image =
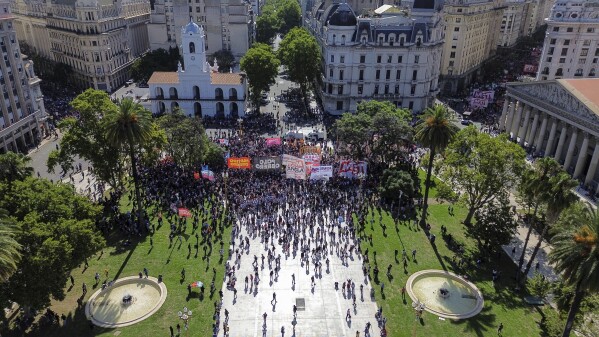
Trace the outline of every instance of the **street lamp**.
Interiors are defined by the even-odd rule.
[[[222,175],[224,182],[225,201],[225,210],[226,212],[227,204],[228,200],[227,187],[228,171],[224,171],[223,170]]]
[[[189,311],[187,307],[183,307],[183,312],[179,311],[177,314],[180,319],[183,320],[184,324],[184,329],[186,332],[186,336],[188,336],[188,328],[189,322],[192,316],[192,312],[190,309]]]

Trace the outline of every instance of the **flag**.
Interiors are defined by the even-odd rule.
[[[192,282],[190,285],[191,287],[195,287],[200,288],[203,286],[203,282],[199,281],[194,281],[196,282]]]
[[[182,217],[191,217],[192,215],[189,209],[185,208],[178,208],[178,215]]]

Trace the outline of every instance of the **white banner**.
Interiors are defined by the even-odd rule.
[[[286,168],[286,178],[305,180],[306,178],[306,168],[304,160],[301,158],[294,157],[292,156],[284,155],[283,162]]]
[[[470,107],[473,109],[477,109],[486,108],[488,105],[488,100],[484,98],[476,98],[472,97],[470,100]]]
[[[325,179],[331,178],[333,175],[333,167],[331,166],[319,166],[315,167],[311,167],[310,179],[312,180]]]

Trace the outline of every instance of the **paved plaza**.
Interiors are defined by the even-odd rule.
[[[326,271],[326,263],[322,261],[322,278],[315,278],[314,291],[311,286],[311,276],[315,275],[312,262],[308,273],[305,266],[300,261],[300,252],[294,258],[292,253],[287,257],[282,252],[282,246],[275,242],[276,254],[281,254],[281,268],[278,278],[270,283],[270,271],[265,261],[264,268],[259,268],[260,281],[256,291],[252,292],[248,289],[244,289],[244,277],[254,273],[252,264],[254,255],[258,256],[259,266],[261,254],[267,255],[266,249],[259,236],[254,238],[242,227],[241,235],[250,237],[250,247],[249,254],[242,254],[240,266],[236,271],[238,292],[235,300],[233,291],[226,288],[226,281],[223,285],[224,298],[220,314],[221,322],[225,320],[225,308],[229,311],[229,336],[239,337],[274,336],[321,337],[344,337],[355,336],[358,329],[362,337],[367,322],[371,322],[370,334],[379,335],[375,315],[378,306],[370,296],[371,289],[370,280],[365,279],[362,270],[362,258],[354,253],[345,266],[335,252],[328,254],[323,260],[330,259],[330,270]],[[356,310],[354,310],[352,298],[342,291],[342,284],[349,279],[355,282]],[[297,316],[294,320],[293,304],[298,305]],[[351,313],[351,320],[346,320],[346,313],[349,308]],[[296,284],[292,288],[292,274],[295,274]],[[363,298],[360,294],[359,285],[363,285]],[[224,336],[221,324],[218,336]],[[339,290],[335,290],[334,282],[338,282]],[[232,266],[236,258],[231,258],[229,262]],[[276,293],[276,304],[273,300],[273,292]],[[266,322],[262,315],[267,312]],[[305,310],[301,305],[305,300]]]

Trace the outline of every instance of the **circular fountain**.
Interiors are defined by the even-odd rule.
[[[410,276],[407,282],[406,287],[408,294],[417,307],[444,318],[455,319],[463,319],[472,317],[480,313],[484,305],[484,301],[481,293],[475,285],[461,277],[453,273],[440,270],[423,270]]]
[[[111,328],[128,326],[139,322],[149,317],[153,314],[161,307],[165,300],[167,295],[167,290],[165,284],[152,277],[144,278],[140,278],[133,276],[116,280],[111,285],[97,291],[91,296],[87,303],[85,311],[88,318],[97,326]]]

